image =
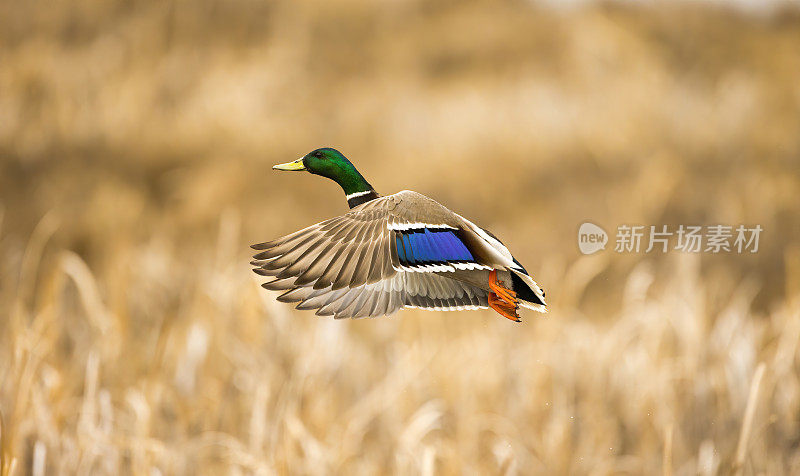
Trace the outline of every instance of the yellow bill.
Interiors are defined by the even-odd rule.
[[[303,158],[294,161],[281,164],[274,165],[272,168],[276,170],[289,171],[303,171],[307,169],[303,163]]]

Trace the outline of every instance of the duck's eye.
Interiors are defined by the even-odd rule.
[[[315,151],[314,156],[318,158],[323,158],[323,154],[320,152],[316,152]]]

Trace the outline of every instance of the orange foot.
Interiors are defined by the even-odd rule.
[[[518,300],[514,291],[504,287],[501,283],[497,281],[496,270],[492,270],[489,274],[489,279],[488,284],[491,291],[488,297],[488,303],[490,307],[503,316],[509,319],[518,322],[522,322],[516,310],[519,308]]]

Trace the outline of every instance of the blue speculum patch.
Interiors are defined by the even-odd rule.
[[[455,262],[463,262],[474,261],[474,257],[463,243],[452,230],[434,230],[426,229],[410,230],[397,232],[396,237],[397,252],[400,263],[405,266],[409,266]]]

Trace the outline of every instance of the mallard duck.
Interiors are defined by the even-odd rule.
[[[545,293],[504,245],[494,235],[432,199],[417,192],[405,190],[388,196],[380,196],[343,154],[332,148],[319,148],[292,162],[275,165],[273,169],[283,171],[305,171],[331,179],[342,187],[351,211],[274,240],[251,246],[259,252],[251,263],[255,273],[274,278],[261,285],[268,290],[284,291],[277,299],[282,302],[297,303],[296,309],[315,310],[317,315],[354,318],[390,315],[403,308],[417,308],[429,310],[466,310],[491,308],[506,318],[519,322],[519,306],[546,313]]]

